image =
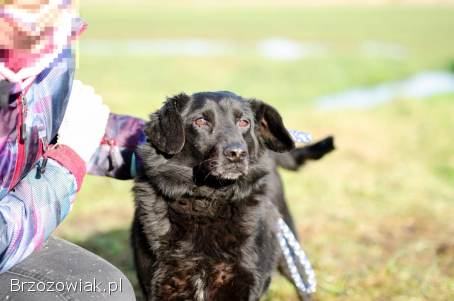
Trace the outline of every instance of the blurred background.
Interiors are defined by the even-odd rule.
[[[320,161],[308,164],[299,172],[283,172],[287,197],[298,227],[303,246],[313,263],[319,280],[317,300],[454,300],[454,1],[322,1],[272,0],[219,1],[81,0],[80,14],[90,24],[79,44],[79,67],[75,77],[95,87],[114,112],[146,118],[149,113],[159,108],[166,97],[183,91],[188,93],[211,90],[230,90],[247,97],[256,97],[272,104],[281,112],[287,127],[311,132],[316,140],[332,133],[336,137],[337,150]],[[71,215],[58,230],[58,234],[99,254],[119,267],[136,284],[129,241],[129,229],[133,212],[131,182],[88,177]],[[276,277],[266,300],[297,301],[294,291],[284,279]]]

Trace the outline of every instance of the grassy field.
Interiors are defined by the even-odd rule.
[[[202,90],[232,90],[242,95],[260,98],[276,106],[281,112],[288,127],[310,131],[317,138],[329,134],[335,134],[338,150],[321,161],[308,165],[299,173],[283,172],[287,196],[305,248],[315,266],[319,282],[318,300],[454,300],[454,95],[436,97],[423,101],[399,99],[390,104],[367,110],[341,110],[333,112],[321,112],[314,109],[313,98],[360,85],[369,85],[403,78],[423,70],[454,69],[454,7],[432,6],[345,6],[309,7],[292,4],[259,6],[256,1],[250,4],[222,5],[185,3],[180,5],[135,1],[117,1],[112,5],[105,1],[82,1],[81,14],[90,24],[81,41],[196,37],[208,39],[233,41],[248,49],[263,38],[282,37],[327,45],[327,54],[294,61],[270,61],[246,50],[237,55],[209,57],[95,55],[81,52],[77,78],[94,86],[114,111],[144,117],[160,106],[165,97],[183,91],[190,93]],[[136,283],[129,244],[129,230],[133,207],[130,182],[88,177],[71,215],[58,230],[58,234],[99,254],[119,267]],[[359,49],[365,41],[377,41],[402,45],[406,54],[402,59],[367,55]],[[296,300],[294,292],[284,279],[276,277],[267,300],[287,301]]]

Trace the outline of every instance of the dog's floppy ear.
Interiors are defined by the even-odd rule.
[[[183,93],[169,98],[168,98],[164,105],[161,109],[150,116],[150,121],[148,122],[144,131],[152,145],[157,148],[160,152],[171,155],[178,153],[181,151],[185,143],[185,131],[183,121],[181,116],[181,112],[190,100],[189,96]]]
[[[282,118],[278,112],[273,107],[258,100],[251,100],[251,107],[255,115],[256,122],[259,129],[260,135],[264,142],[267,147],[272,150],[278,152],[286,152],[292,150],[295,146],[294,142],[289,133],[285,127],[283,123]]]

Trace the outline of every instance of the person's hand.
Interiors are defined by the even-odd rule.
[[[58,143],[66,145],[73,149],[87,164],[90,160],[100,143],[104,134],[108,118],[110,112],[108,107],[104,105],[101,97],[95,93],[94,89],[90,86],[85,85],[79,81],[75,80],[72,89],[67,109],[60,128],[58,136]]]

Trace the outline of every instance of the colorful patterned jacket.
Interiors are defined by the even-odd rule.
[[[72,84],[75,68],[73,51],[68,45],[52,63],[35,78],[32,84],[23,91],[18,85],[11,86],[9,101],[5,106],[0,106],[0,272],[4,272],[41,247],[50,235],[71,210],[76,193],[79,189],[86,171],[92,174],[109,176],[124,179],[131,178],[131,166],[135,167],[133,154],[133,150],[137,144],[144,140],[142,129],[144,124],[143,120],[111,113],[104,138],[88,166],[82,160],[71,148],[61,145],[54,146],[50,143],[55,140],[64,115]],[[78,18],[73,26],[73,35],[80,33],[82,24]]]

